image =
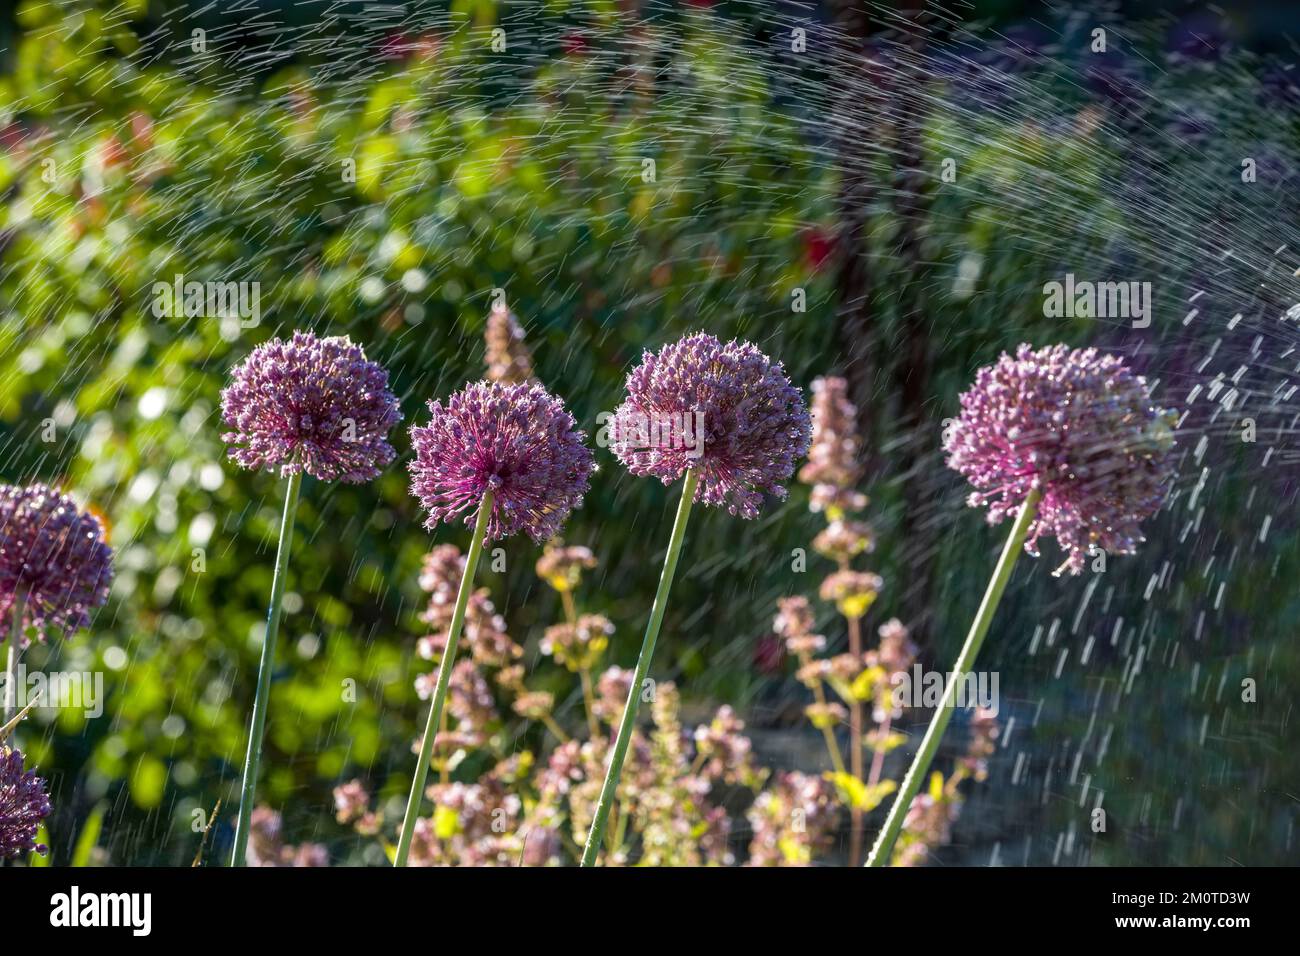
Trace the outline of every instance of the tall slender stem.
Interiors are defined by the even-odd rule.
[[[591,827],[587,839],[581,863],[583,867],[595,866],[604,836],[636,718],[643,683],[647,676],[657,638],[662,622],[682,545],[698,479],[694,469],[687,471],[660,579],[624,710]]]
[[[830,727],[823,725],[821,729],[835,772],[841,774],[847,773],[835,734]],[[827,701],[820,679],[816,679],[812,686],[816,703],[820,709],[825,710]],[[810,655],[800,655],[801,666],[807,666],[810,660]]]
[[[595,713],[593,684],[590,672],[585,666],[579,669],[580,679],[584,701],[584,708],[589,735],[593,740],[600,735],[600,730]]]
[[[855,697],[851,704],[850,715],[850,763],[852,775],[859,780],[863,779],[864,766],[863,753],[863,703]],[[851,833],[850,866],[860,865],[864,839],[863,813],[860,806],[853,806],[851,813]],[[848,616],[849,650],[855,662],[861,667],[862,650],[860,618]]]
[[[876,732],[876,743],[873,748],[873,757],[870,771],[867,781],[868,788],[872,788],[880,781],[893,715],[887,712],[883,721],[879,726]]]
[[[12,615],[7,645],[3,713],[1,724],[7,724],[12,717],[16,702],[17,690],[14,684],[16,673],[16,664],[23,631],[23,621],[25,605],[24,592],[20,588],[14,595],[11,611]]]
[[[579,668],[579,672],[584,702],[584,712],[590,738],[594,740],[600,733],[594,710],[594,695],[590,671],[585,666]],[[570,591],[566,590],[560,592],[567,622],[576,634],[578,619],[576,601]]]
[[[435,743],[441,721],[458,643],[465,619],[477,566],[482,553],[487,523],[492,507],[493,494],[489,490],[484,495],[479,507],[444,651],[439,666],[437,679],[409,797],[394,863],[396,867],[405,867],[408,859]]]
[[[927,729],[918,752],[902,783],[866,865],[870,867],[882,867],[888,864],[905,817],[932,762],[943,734],[951,718],[958,688],[963,685],[963,676],[971,671],[1037,511],[1039,493],[1035,490],[1028,495],[1014,523],[967,637],[949,679],[942,699]]]
[[[232,867],[244,866],[256,793],[274,661],[295,518],[298,505],[302,473],[289,476],[282,516],[268,615],[260,661],[257,687],[251,720],[232,859]]]

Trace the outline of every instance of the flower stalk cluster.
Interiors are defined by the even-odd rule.
[[[543,866],[577,862],[595,815],[613,737],[623,719],[625,700],[634,685],[632,671],[604,664],[613,625],[602,615],[582,611],[577,603],[584,574],[597,566],[595,556],[586,548],[552,543],[537,562],[539,575],[561,597],[562,622],[547,628],[539,646],[555,667],[547,676],[551,687],[568,675],[570,695],[530,688],[512,655],[478,654],[472,640],[469,658],[454,667],[448,725],[438,734],[433,761],[439,777],[423,792],[433,811],[415,819],[408,866]],[[602,848],[607,865],[729,865],[736,862],[732,838],[736,823],[726,809],[739,795],[759,793],[767,774],[756,766],[743,724],[729,706],[720,707],[709,721],[689,729],[681,724],[679,695],[673,684],[661,681],[647,697],[649,726],[634,729]],[[794,826],[785,818],[790,834],[778,834],[781,806],[829,807],[829,785],[817,778],[796,788],[783,778],[768,796],[759,795],[749,814],[754,830],[748,861],[756,866],[807,862],[812,854],[772,855],[775,841],[818,842],[826,838],[821,816],[810,815],[811,827]],[[335,789],[336,818],[366,837],[383,836],[383,821],[363,783],[353,780]],[[420,584],[431,596],[423,621],[441,617],[439,594],[457,579],[463,558],[441,545],[426,558]],[[555,702],[582,694],[584,715],[565,715],[556,711]],[[460,779],[457,768],[487,761],[489,770],[471,778]],[[511,715],[525,723],[523,732],[505,732]],[[584,669],[593,674],[588,690],[580,676]],[[520,749],[517,741],[536,741]]]

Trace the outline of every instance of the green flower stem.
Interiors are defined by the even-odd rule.
[[[850,707],[850,763],[852,776],[861,781],[864,777],[863,736],[863,702],[855,696]],[[856,867],[861,863],[864,835],[864,822],[862,807],[855,805],[851,811],[850,865]],[[860,617],[848,617],[849,649],[854,660],[861,663],[862,657]]]
[[[696,472],[692,469],[686,472],[683,488],[655,598],[618,733],[585,847],[581,863],[583,867],[595,866],[604,836],[636,718],[643,683],[646,679],[657,638],[662,622],[681,550],[698,479]]]
[[[257,688],[252,714],[232,860],[232,867],[244,866],[258,779],[272,674],[295,518],[298,505],[302,473],[289,476],[279,536],[267,622],[260,662]]]
[[[1028,495],[1015,521],[949,680],[943,697],[927,729],[918,752],[909,768],[867,862],[868,867],[887,866],[905,817],[936,754],[940,741],[954,711],[957,688],[962,684],[963,676],[971,671],[1037,511],[1039,493],[1035,490]]]
[[[14,597],[6,658],[6,662],[3,711],[3,717],[0,724],[7,724],[12,717],[17,694],[14,684],[19,646],[23,630],[22,626],[24,611],[24,595],[20,589]]]
[[[823,725],[821,729],[835,772],[842,775],[847,773],[836,737],[829,726]],[[816,680],[813,686],[815,701],[821,708],[825,708],[827,701],[820,680]],[[801,666],[807,666],[811,659],[810,655],[801,655]]]
[[[584,711],[590,738],[599,737],[599,726],[595,717],[593,685],[589,669],[585,666],[578,668],[582,690],[584,703]],[[578,622],[578,616],[576,603],[571,591],[563,590],[560,594],[568,624],[576,630]]]
[[[487,522],[492,510],[492,491],[487,491],[481,501],[448,633],[447,643],[443,653],[415,773],[413,778],[404,820],[394,861],[396,867],[406,867],[427,779],[435,742],[449,688],[450,678],[478,563],[482,553]]]
[[[600,730],[595,713],[594,704],[595,699],[591,674],[589,668],[583,667],[579,669],[580,679],[584,701],[584,709],[590,738],[593,739],[600,735]]]

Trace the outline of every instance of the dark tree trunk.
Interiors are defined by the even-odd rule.
[[[836,63],[845,73],[834,115],[835,154],[840,177],[837,211],[838,226],[836,240],[837,340],[843,355],[850,396],[857,408],[857,427],[862,439],[862,464],[867,475],[874,474],[878,461],[878,431],[874,413],[887,391],[880,387],[880,333],[873,319],[873,290],[869,245],[870,212],[879,188],[871,166],[887,153],[883,146],[881,108],[888,95],[882,71],[872,69],[870,38],[871,23],[863,4],[849,1],[834,4],[835,20],[841,44]]]
[[[922,166],[928,78],[924,59],[930,25],[922,4],[902,12],[911,25],[902,39],[898,72],[908,77],[900,83],[894,104],[896,164],[891,204],[897,231],[891,287],[897,290],[896,311],[900,338],[892,377],[897,400],[895,455],[890,473],[903,487],[904,506],[896,534],[902,545],[900,564],[909,569],[909,585],[899,593],[899,613],[909,622],[919,643],[924,643],[930,622],[933,566],[937,549],[933,534],[922,521],[928,506],[919,496],[927,493],[926,482],[917,480],[940,437],[928,411],[931,355],[930,319],[925,291],[928,271],[923,250],[928,212],[926,185],[932,174]]]

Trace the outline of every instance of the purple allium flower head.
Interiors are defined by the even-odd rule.
[[[0,485],[0,643],[9,638],[14,600],[23,600],[23,632],[33,629],[40,641],[45,639],[47,626],[69,634],[89,625],[89,611],[106,603],[113,574],[111,549],[105,542],[104,527],[94,514],[81,511],[70,497],[41,483],[23,487]]]
[[[782,499],[786,494],[784,483],[794,472],[794,463],[808,451],[812,424],[800,391],[791,385],[780,363],[772,361],[752,344],[735,341],[724,344],[710,334],[696,333],[644,356],[642,362],[627,378],[627,397],[611,420],[611,449],[632,474],[653,476],[669,484],[696,468],[699,480],[694,500],[749,518],[756,518],[765,493]]]
[[[25,770],[23,754],[0,743],[0,859],[15,858],[33,851],[45,855],[46,847],[35,842],[39,824],[50,813],[51,807],[45,788],[45,781],[34,772]]]
[[[1175,472],[1174,413],[1154,406],[1147,384],[1118,358],[1102,355],[1094,349],[1073,350],[1062,344],[1037,350],[1021,344],[1014,358],[1004,354],[998,362],[979,371],[974,386],[961,396],[962,412],[944,435],[949,466],[962,473],[976,489],[968,501],[973,506],[988,505],[988,522],[996,524],[1018,509],[1033,488],[1042,496],[1024,548],[1036,557],[1038,539],[1042,534],[1054,537],[1069,556],[1064,568],[1078,574],[1093,546],[1112,554],[1132,554],[1143,539],[1138,525],[1161,507],[1171,488]]]
[[[402,419],[397,401],[389,389],[387,373],[381,365],[367,360],[363,350],[345,336],[320,338],[311,333],[296,332],[287,343],[276,338],[257,347],[233,373],[230,385],[222,393],[222,417],[232,430],[221,437],[230,445],[229,456],[243,468],[277,471],[282,477],[302,472],[324,481],[364,482],[375,478],[396,456],[385,436]]]
[[[468,386],[443,403],[429,401],[430,423],[410,429],[416,457],[410,464],[412,491],[429,514],[424,526],[429,529],[463,515],[465,523],[472,526],[480,500],[489,489],[494,494],[485,539],[496,540],[525,530],[538,543],[555,535],[586,492],[594,458],[571,414],[540,385],[479,382]]]

